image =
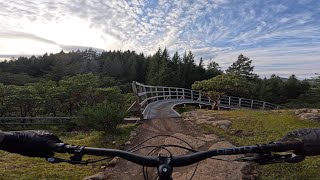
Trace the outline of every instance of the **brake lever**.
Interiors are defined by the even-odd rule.
[[[257,154],[259,155],[251,156],[241,157],[236,159],[235,161],[246,162],[253,162],[257,163],[261,165],[271,164],[287,162],[287,160],[294,156],[291,154]]]
[[[56,163],[60,163],[65,162],[71,164],[79,164],[86,165],[90,162],[87,160],[88,161],[76,160],[68,160],[55,157],[51,157],[46,159],[47,161],[47,162],[55,164]]]

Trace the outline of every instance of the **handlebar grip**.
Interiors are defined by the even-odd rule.
[[[306,156],[320,155],[320,128],[306,128],[302,129],[299,129],[295,131],[290,132],[285,136],[281,139],[278,141],[282,142],[290,140],[298,140],[302,142],[303,142],[303,150],[301,154],[305,155]]]
[[[1,132],[0,135],[0,149],[8,152],[20,154],[25,156],[36,157],[43,157],[45,158],[52,157],[54,154],[50,145],[52,143],[58,142],[62,142],[61,140],[52,134],[48,132],[44,131],[15,131],[11,132]]]
[[[293,150],[298,153],[299,153],[303,152],[304,148],[304,144],[301,140],[297,139],[291,139],[291,140],[280,142],[274,142],[276,145],[276,151],[281,152],[292,150]]]

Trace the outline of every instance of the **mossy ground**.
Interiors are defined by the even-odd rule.
[[[0,179],[81,179],[87,176],[89,176],[103,170],[102,168],[108,161],[104,161],[88,165],[73,165],[65,163],[53,164],[48,163],[45,159],[39,158],[32,158],[26,157],[16,154],[8,153],[4,151],[0,151]],[[132,125],[122,125],[116,133],[110,134],[104,132],[90,131],[81,131],[65,132],[59,131],[53,132],[56,134],[66,143],[80,145],[97,147],[114,148],[118,148],[127,140],[129,136],[131,131],[136,127]],[[56,156],[61,158],[68,159],[72,155],[68,154],[56,154]],[[84,156],[84,159],[101,159],[101,157],[88,156]]]
[[[218,119],[227,119],[232,121],[232,127],[226,131],[207,125],[203,125],[206,132],[213,132],[218,135],[225,138],[233,143],[237,145],[251,145],[261,143],[268,143],[279,139],[291,131],[301,128],[316,127],[320,127],[320,122],[301,120],[296,117],[292,111],[263,111],[241,110],[234,111],[219,111]],[[261,179],[319,179],[320,175],[320,157],[314,157],[307,157],[304,161],[295,164],[283,163],[269,165],[259,166],[260,176]],[[211,112],[217,112],[216,110]]]

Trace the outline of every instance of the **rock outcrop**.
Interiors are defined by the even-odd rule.
[[[232,124],[233,123],[229,120],[221,120],[216,118],[217,115],[219,115],[219,113],[213,113],[209,114],[201,111],[194,111],[192,112],[187,112],[182,114],[183,118],[187,121],[192,121],[196,123],[197,124],[211,124],[212,126],[226,130],[230,128]]]
[[[297,109],[299,110],[295,110],[295,114],[300,118],[304,120],[311,120],[320,121],[320,109]]]

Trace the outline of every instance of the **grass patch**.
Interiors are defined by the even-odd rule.
[[[199,109],[199,106],[190,104],[188,105],[179,105],[174,107],[174,110],[178,112],[180,114],[184,113],[185,112],[191,111],[197,109]]]
[[[105,161],[88,165],[73,165],[65,163],[53,164],[48,163],[45,159],[39,158],[31,158],[3,151],[0,151],[0,160],[1,164],[0,169],[0,179],[81,179],[87,176],[92,175],[100,171],[102,171],[101,167],[105,165],[108,161]],[[73,144],[96,147],[115,148],[119,148],[128,138],[131,131],[137,126],[131,125],[121,125],[116,133],[108,134],[103,132],[93,131],[85,131],[63,132],[59,131],[53,132],[57,135],[66,143]],[[60,154],[56,153],[56,157],[68,159],[72,155],[68,154]],[[103,157],[88,156],[84,156],[84,159],[99,159]]]
[[[235,111],[218,111],[222,113],[216,116],[220,119],[227,119],[232,121],[232,127],[227,131],[221,130],[205,124],[203,128],[207,132],[212,132],[231,141],[233,143],[237,145],[251,145],[259,143],[268,143],[279,139],[288,133],[288,132],[302,128],[316,127],[320,127],[320,122],[299,120],[292,112],[286,111],[263,111],[241,110]],[[318,179],[320,176],[319,165],[320,167],[320,157],[307,157],[304,161],[294,164],[284,163],[278,164],[266,165],[259,167],[261,172],[260,179]]]

